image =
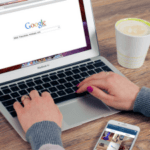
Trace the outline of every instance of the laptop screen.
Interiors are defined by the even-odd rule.
[[[4,6],[12,4],[21,2],[25,1],[29,1],[27,0],[1,0],[0,2],[0,6]]]
[[[52,61],[53,59],[57,59],[85,51],[90,50],[91,46],[86,18],[84,7],[83,0],[63,0],[59,1],[55,0],[46,0],[50,2],[45,5],[40,5],[33,7],[27,7],[26,9],[22,9],[8,13],[0,15],[0,20],[6,22],[0,24],[0,39],[1,43],[0,66],[0,74],[11,71],[28,67],[42,63],[48,61]],[[3,0],[4,2],[0,2],[0,7],[4,7],[5,10],[5,6],[12,6],[18,4],[22,4],[28,1],[34,1],[32,0]]]

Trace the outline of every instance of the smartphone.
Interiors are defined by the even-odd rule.
[[[132,149],[140,131],[140,128],[137,126],[132,125],[121,122],[116,121],[114,120],[110,120],[107,124],[94,149],[92,150],[132,150]]]

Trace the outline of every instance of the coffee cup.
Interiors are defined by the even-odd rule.
[[[144,20],[135,18],[124,18],[126,19],[122,19],[116,22],[115,26],[116,36],[116,41],[117,55],[118,63],[122,66],[126,68],[134,69],[139,68],[143,65],[150,45],[150,23]]]

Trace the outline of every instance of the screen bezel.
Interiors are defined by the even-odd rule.
[[[108,125],[109,124],[110,124],[122,127],[133,130],[136,130],[137,132],[137,133],[130,148],[130,150],[132,150],[133,146],[134,146],[135,142],[136,141],[140,131],[140,128],[137,126],[136,126],[129,124],[117,121],[113,120],[110,120],[105,127],[103,131],[100,136],[100,137],[98,140],[93,150],[95,150],[95,149],[97,146],[99,142],[99,140],[100,138],[101,140],[101,138],[103,135]]]
[[[85,11],[85,13],[87,21],[89,33],[91,44],[91,49],[86,51],[63,57],[58,59],[56,59],[43,63],[32,66],[25,68],[23,68],[9,72],[8,72],[1,74],[0,75],[0,83],[2,83],[19,78],[34,74],[52,69],[63,66],[69,64],[73,63],[87,59],[101,55],[99,50],[97,38],[95,24],[92,8],[91,0],[83,0]],[[48,0],[44,1],[41,2],[46,3],[47,3]],[[46,66],[47,67],[42,67],[42,66]],[[49,0],[50,2],[52,1],[50,0]],[[37,69],[40,68],[42,69]]]

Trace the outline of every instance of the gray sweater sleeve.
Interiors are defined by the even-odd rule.
[[[32,150],[64,150],[63,145],[62,147],[61,134],[61,129],[56,123],[48,121],[44,121],[36,123],[29,128],[26,134],[26,138],[29,143],[31,144]]]
[[[150,89],[145,87],[143,87],[138,94],[135,101],[133,111],[136,112],[142,113],[144,115],[148,117],[150,117]]]

